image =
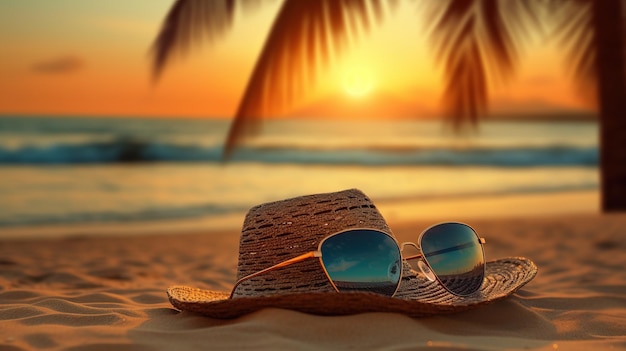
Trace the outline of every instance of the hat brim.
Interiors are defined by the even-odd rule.
[[[222,319],[235,318],[265,308],[281,308],[319,315],[345,315],[372,312],[384,312],[399,313],[414,317],[421,317],[465,311],[509,296],[533,279],[537,272],[537,267],[530,259],[519,257],[512,257],[487,262],[485,278],[480,290],[469,296],[460,297],[450,294],[438,282],[430,282],[420,275],[412,277],[404,277],[398,292],[393,298],[377,294],[362,292],[330,293],[325,292],[305,293],[288,293],[265,296],[229,298],[229,294],[184,286],[175,286],[168,288],[167,293],[171,304],[177,309],[201,314],[209,317]]]

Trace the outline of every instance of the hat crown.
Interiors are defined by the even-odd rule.
[[[320,242],[329,235],[351,228],[371,228],[380,230],[391,234],[389,227],[371,200],[361,190],[351,189],[338,192],[303,196],[259,205],[250,209],[244,221],[240,242],[237,280],[254,273],[305,253],[317,250]],[[233,297],[269,295],[284,293],[303,292],[335,292],[317,258],[307,260],[274,270],[242,282],[234,292]]]

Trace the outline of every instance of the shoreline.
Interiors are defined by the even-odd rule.
[[[600,214],[600,193],[596,190],[582,190],[580,191],[559,191],[539,193],[505,194],[500,194],[485,196],[467,196],[455,198],[430,198],[425,201],[417,199],[410,199],[392,202],[388,204],[384,202],[378,203],[377,207],[388,222],[438,221],[481,220],[513,219],[520,218],[577,215],[593,215]]]
[[[600,193],[596,190],[583,190],[579,191],[560,191],[536,193],[481,195],[419,199],[415,198],[389,201],[384,199],[379,200],[372,198],[382,215],[391,226],[395,223],[454,221],[463,221],[572,215],[585,215],[600,214]],[[239,232],[246,213],[234,213],[216,218],[207,217],[113,223],[97,223],[54,225],[42,225],[7,227],[0,227],[0,239],[26,239],[76,237],[99,237],[127,235],[155,235],[188,234],[226,231]]]

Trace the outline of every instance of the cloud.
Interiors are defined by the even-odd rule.
[[[343,259],[342,258],[339,262],[334,262],[326,267],[329,272],[342,272],[347,270],[359,264],[361,262],[359,261],[347,261]]]
[[[36,63],[31,66],[32,71],[37,73],[48,74],[63,74],[76,72],[84,67],[84,61],[79,57],[72,55],[67,55]]]

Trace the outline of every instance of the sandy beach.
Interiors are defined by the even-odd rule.
[[[503,349],[570,350],[626,349],[626,256],[624,252],[626,214],[601,214],[583,213],[480,218],[466,220],[487,240],[486,257],[525,256],[533,259],[540,269],[537,277],[512,297],[471,311],[444,316],[416,319],[389,313],[373,313],[339,317],[324,317],[277,309],[267,309],[232,320],[217,320],[177,311],[168,303],[165,291],[167,286],[181,284],[216,290],[228,291],[235,278],[239,233],[235,230],[208,231],[196,234],[115,236],[71,236],[49,239],[2,240],[0,247],[0,350],[117,350],[298,349],[302,350],[351,349],[413,350],[418,349],[463,350],[499,350]],[[416,222],[388,220],[399,241],[411,240],[432,221],[420,219]]]

